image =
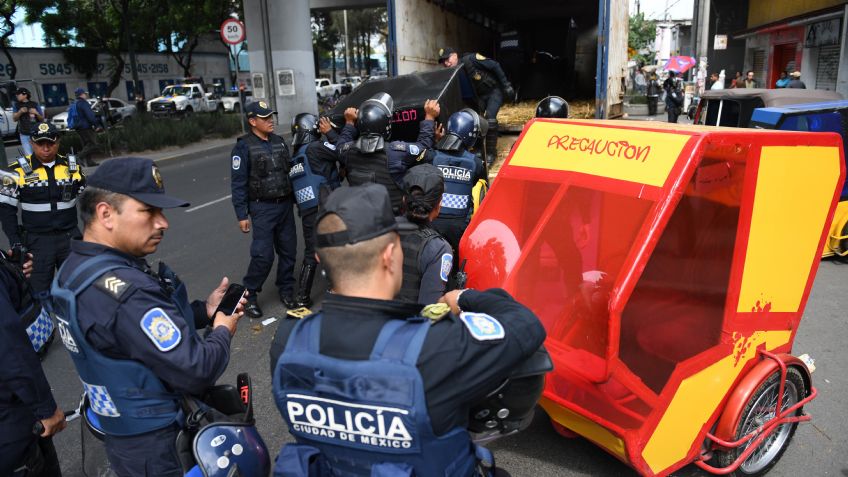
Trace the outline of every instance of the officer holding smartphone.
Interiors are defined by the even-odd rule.
[[[141,158],[120,158],[106,161],[89,177],[88,186],[79,198],[80,215],[84,224],[83,240],[72,242],[70,255],[58,274],[52,288],[54,308],[63,343],[70,353],[94,411],[105,433],[105,450],[112,468],[120,476],[183,476],[174,445],[183,417],[179,404],[183,395],[200,395],[222,375],[229,361],[230,342],[243,311],[243,301],[230,316],[216,311],[228,286],[227,278],[203,301],[189,303],[185,286],[170,268],[160,262],[157,272],[143,258],[156,251],[169,224],[162,209],[189,206],[187,202],[165,194],[162,177],[152,160]],[[213,327],[205,336],[198,332],[208,326]]]

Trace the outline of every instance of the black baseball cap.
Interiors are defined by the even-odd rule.
[[[347,245],[351,245],[380,236],[398,229],[398,225],[392,210],[391,202],[387,188],[378,184],[366,184],[361,186],[343,187],[335,190],[328,197],[317,220],[316,224],[329,214],[336,214],[346,226],[346,230],[325,234],[316,234],[316,243],[318,247],[331,247]]]
[[[438,61],[440,63],[444,62],[445,60],[449,58],[451,54],[456,53],[455,49],[451,47],[444,47],[446,48],[441,48],[438,53],[439,54]]]
[[[444,187],[444,179],[440,170],[431,164],[421,164],[410,169],[404,177],[407,191],[414,187],[420,187],[425,195],[438,191],[443,191]]]
[[[48,122],[40,122],[36,127],[35,132],[30,135],[31,141],[36,142],[47,141],[55,143],[58,139],[59,132],[54,125]]]
[[[31,95],[30,91],[26,88],[22,87],[16,88],[15,95],[20,94],[24,94],[29,98]]]
[[[127,157],[108,160],[102,163],[93,174],[87,176],[86,181],[88,186],[94,187],[126,195],[153,207],[164,208],[186,207],[191,204],[184,200],[166,195],[165,194],[163,182],[158,168],[151,159],[138,157]]]
[[[245,112],[248,118],[256,117],[265,118],[273,114],[276,114],[277,112],[269,108],[269,105],[264,101],[255,101],[249,104],[245,108]]]

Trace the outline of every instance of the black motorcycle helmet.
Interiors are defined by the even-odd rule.
[[[371,98],[363,102],[359,109],[357,126],[360,136],[377,136],[381,137],[385,140],[389,140],[391,133],[391,122],[393,111],[393,99],[388,93],[378,93]]]
[[[318,117],[310,113],[300,113],[293,118],[291,126],[291,130],[293,135],[293,140],[292,144],[293,148],[297,148],[301,145],[309,143],[320,139],[320,134],[318,130]]]
[[[469,108],[465,108],[451,115],[447,122],[445,135],[436,146],[438,150],[449,151],[459,150],[461,145],[468,149],[474,146],[481,135],[481,121],[478,114]]]
[[[537,105],[536,110],[535,117],[540,118],[568,118],[569,114],[569,107],[567,102],[562,98],[558,96],[548,96],[540,101]]]

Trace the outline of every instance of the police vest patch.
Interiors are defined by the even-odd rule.
[[[484,313],[478,313],[464,312],[460,314],[460,319],[475,339],[479,341],[498,340],[504,338],[505,331],[501,323],[493,317]]]
[[[453,259],[452,254],[444,253],[441,258],[440,277],[442,281],[448,281],[448,280],[453,263]]]
[[[233,156],[232,159],[232,169],[235,170],[239,170],[241,162],[241,160],[240,156]]]
[[[125,281],[110,273],[109,272],[95,282],[95,287],[99,289],[120,302],[122,298],[131,287],[131,285]]]
[[[411,144],[410,144],[407,149],[410,155],[417,155],[420,153],[420,149],[417,145]]]
[[[181,341],[181,332],[168,315],[162,309],[157,307],[152,309],[145,313],[141,320],[140,325],[143,331],[158,349],[163,352],[169,351],[175,348]]]
[[[336,150],[336,146],[332,144],[329,142],[324,142],[323,145],[327,148],[331,150]]]

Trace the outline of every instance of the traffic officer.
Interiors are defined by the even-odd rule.
[[[487,161],[490,166],[497,155],[498,124],[497,115],[503,103],[505,98],[511,101],[515,99],[515,91],[498,63],[494,60],[487,58],[479,53],[465,53],[460,57],[456,51],[450,47],[439,49],[438,62],[446,68],[452,68],[461,64],[463,75],[460,80],[471,84],[478,98],[482,103],[482,110],[488,123],[486,138],[486,146]]]
[[[432,220],[439,215],[443,194],[445,190],[445,181],[440,170],[431,164],[422,164],[409,170],[404,179],[405,185],[406,217],[399,221],[399,231],[404,258],[403,265],[403,281],[401,289],[395,299],[402,301],[425,304],[435,303],[444,293],[453,264],[453,253],[450,245],[431,225]]]
[[[558,96],[547,96],[537,103],[535,117],[540,118],[568,118],[569,114],[569,107],[567,102],[562,98]]]
[[[393,210],[396,215],[402,215],[403,195],[403,177],[407,170],[425,159],[425,151],[433,147],[435,130],[434,122],[440,112],[439,103],[435,100],[427,100],[424,105],[425,119],[420,122],[418,140],[414,143],[399,141],[387,142],[391,135],[391,121],[393,113],[393,99],[388,93],[379,93],[362,103],[358,110],[353,111],[359,137],[354,141],[341,145],[340,160],[346,170],[348,183],[352,186],[375,183],[385,186],[389,193]],[[349,109],[344,115],[349,120]]]
[[[11,245],[22,244],[33,254],[34,266],[30,281],[36,296],[43,300],[49,295],[50,285],[56,270],[68,256],[71,239],[80,237],[76,207],[77,197],[85,186],[85,176],[73,155],[66,157],[58,154],[60,140],[58,132],[52,124],[44,122],[37,125],[31,137],[34,151],[32,155],[18,158],[17,163],[11,166],[13,181],[4,177],[0,195],[0,223]],[[18,208],[21,209],[21,226],[18,225]]]
[[[263,101],[256,101],[246,106],[245,110],[251,132],[239,138],[232,152],[232,166],[231,177],[232,201],[240,229],[244,234],[253,230],[253,238],[250,248],[251,259],[242,283],[250,293],[245,311],[250,318],[262,317],[262,311],[258,304],[257,297],[273,266],[276,252],[278,260],[275,284],[278,289],[280,299],[286,308],[296,308],[294,270],[297,251],[297,235],[294,214],[294,204],[291,181],[288,174],[291,157],[283,138],[274,133],[274,111]]]
[[[289,173],[301,221],[304,241],[304,255],[298,282],[297,305],[307,307],[312,306],[311,291],[317,265],[314,246],[314,227],[321,198],[340,186],[336,145],[338,141],[349,142],[355,131],[355,127],[346,124],[340,134],[335,134],[329,121],[326,117],[320,119],[311,113],[300,113],[293,118],[291,127],[293,136],[292,145],[294,153]],[[327,141],[321,141],[321,134],[325,135]]]
[[[283,446],[274,475],[316,475],[475,475],[480,455],[492,463],[491,454],[471,443],[466,427],[469,421],[469,407],[491,390],[541,346],[546,334],[536,315],[501,290],[455,290],[440,299],[443,304],[422,309],[420,305],[391,300],[401,288],[403,253],[389,196],[385,188],[369,185],[338,189],[330,194],[316,225],[317,253],[333,284],[333,292],[324,299],[322,312],[300,320],[289,318],[280,323],[270,349],[274,398],[297,443]]]
[[[53,284],[52,298],[61,337],[73,360],[89,401],[105,434],[105,451],[112,468],[118,476],[183,476],[174,445],[181,423],[180,400],[183,395],[200,395],[221,376],[228,364],[231,340],[242,312],[240,306],[232,316],[216,311],[228,285],[226,276],[205,301],[189,303],[185,286],[170,268],[161,262],[157,271],[152,270],[144,258],[156,251],[169,225],[162,209],[188,206],[186,201],[166,195],[159,170],[150,159],[133,157],[107,160],[89,178],[89,185],[79,198],[84,231],[83,239],[71,243],[72,251]],[[204,337],[197,331],[207,326],[213,327]]]
[[[445,184],[445,192],[441,200],[440,212],[432,225],[449,243],[454,252],[458,252],[459,242],[467,227],[474,209],[474,195],[475,187],[482,192],[487,188],[487,179],[484,165],[481,159],[472,152],[481,135],[482,124],[478,114],[470,109],[463,109],[451,115],[447,122],[445,135],[436,146],[435,150],[430,152],[432,163],[443,173]],[[456,265],[456,255],[454,255],[454,265]]]
[[[24,326],[27,320],[23,315],[27,314],[31,307],[25,275],[31,273],[31,260],[25,261],[23,268],[0,250],[0,346],[3,350],[3,364],[0,368],[0,449],[0,476],[42,476],[46,477],[61,476],[58,459],[51,437],[66,426],[64,413],[57,406],[38,358],[32,347]],[[34,424],[40,421],[44,429],[40,437],[32,433]]]

